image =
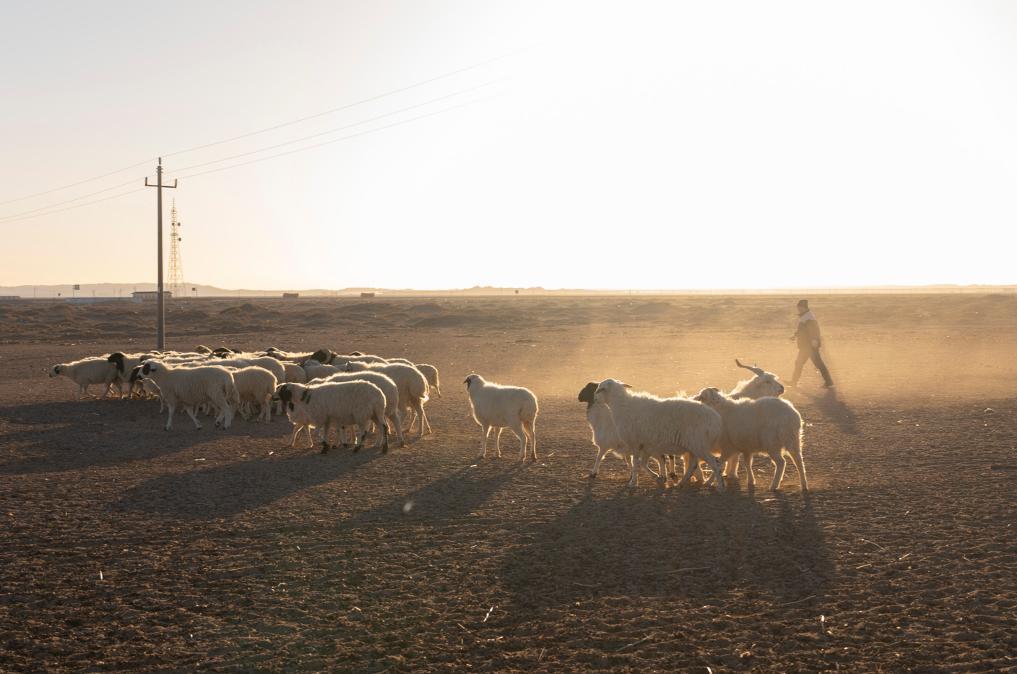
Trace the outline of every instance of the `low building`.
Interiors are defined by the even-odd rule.
[[[293,292],[285,292],[281,295],[283,299],[295,299],[299,298],[299,293]]]
[[[136,291],[132,293],[133,302],[154,302],[158,300],[159,291]],[[163,297],[164,301],[172,298],[172,291],[163,291]]]

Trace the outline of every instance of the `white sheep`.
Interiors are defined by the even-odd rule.
[[[250,417],[249,408],[252,404],[257,404],[260,408],[259,421],[271,421],[271,401],[277,386],[278,381],[274,373],[260,366],[252,366],[233,370],[232,372],[243,417],[246,419]]]
[[[471,374],[464,380],[468,393],[474,419],[481,427],[483,436],[481,456],[486,458],[487,440],[491,430],[495,430],[496,448],[497,456],[500,457],[500,434],[504,428],[508,428],[521,440],[521,461],[526,459],[528,441],[530,446],[533,460],[537,460],[536,448],[535,421],[539,410],[537,398],[533,392],[523,387],[507,386],[485,381],[481,375]]]
[[[434,365],[424,363],[420,364],[416,364],[416,368],[425,376],[429,386],[429,391],[433,390],[437,397],[441,398],[439,374],[438,370]]]
[[[751,379],[739,382],[728,396],[734,399],[748,398],[755,399],[766,397],[780,397],[785,391],[785,387],[780,383],[777,375],[766,371],[756,366],[748,366],[735,359],[736,365],[741,368],[751,371],[755,376]]]
[[[755,453],[766,453],[775,465],[775,474],[770,488],[775,491],[779,489],[786,467],[785,451],[790,455],[799,473],[802,491],[808,491],[807,479],[802,452],[803,438],[803,425],[801,416],[790,402],[774,397],[765,397],[757,400],[747,399],[736,399],[725,395],[715,388],[706,388],[694,397],[720,414],[724,428],[716,446],[729,465],[731,459],[744,458],[748,472],[748,486],[754,486],[752,460]]]
[[[594,464],[588,476],[595,478],[599,473],[599,467],[602,461],[609,452],[620,458],[627,458],[618,451],[621,445],[610,409],[605,403],[596,400],[595,393],[599,382],[590,382],[579,392],[578,401],[587,403],[587,420],[593,434],[592,441],[597,450]]]
[[[350,361],[345,364],[343,369],[348,372],[377,371],[389,376],[396,384],[399,390],[399,396],[398,407],[401,412],[407,408],[413,411],[420,422],[420,438],[426,433],[432,432],[423,404],[428,401],[428,386],[426,378],[414,367],[399,363],[367,363]],[[412,422],[407,432],[412,432]]]
[[[79,386],[78,398],[81,399],[87,395],[89,387],[93,385],[104,385],[104,390],[101,398],[106,398],[117,375],[116,365],[108,360],[107,357],[89,357],[77,361],[55,364],[49,369],[49,377],[66,376]]]
[[[305,383],[308,381],[306,372],[303,367],[295,363],[289,362],[283,362],[285,374],[284,382]]]
[[[344,372],[331,375],[323,380],[314,380],[309,383],[340,381],[352,381],[359,380],[371,382],[381,389],[386,398],[386,415],[402,448],[406,446],[402,425],[402,419],[399,407],[399,394],[398,387],[394,380],[382,372],[367,370],[359,372]]]
[[[630,386],[614,379],[607,379],[599,383],[595,393],[595,399],[606,404],[610,408],[623,452],[633,457],[630,486],[637,486],[639,468],[648,457],[657,457],[662,470],[659,478],[666,481],[666,456],[688,452],[707,463],[713,472],[712,481],[720,476],[720,464],[710,451],[716,446],[722,431],[721,417],[717,412],[700,402],[682,398],[660,398],[647,393],[633,393]],[[689,462],[679,486],[688,483],[697,462]],[[723,479],[716,479],[717,491],[724,491]]]
[[[323,383],[312,387],[304,384],[290,383],[281,384],[276,391],[276,396],[283,402],[288,414],[292,413],[291,421],[309,424],[321,433],[322,453],[329,451],[328,436],[330,427],[358,426],[362,432],[353,450],[361,449],[372,421],[382,431],[382,453],[388,452],[388,435],[385,417],[386,398],[379,387],[367,381],[352,381]]]
[[[321,378],[325,378],[329,376],[343,371],[339,366],[324,364],[312,359],[304,361],[302,367],[305,372],[305,376],[309,380]]]
[[[159,387],[160,395],[166,406],[168,413],[165,429],[170,430],[174,414],[177,406],[182,406],[191,418],[197,429],[201,428],[195,412],[196,407],[207,403],[218,411],[215,424],[226,429],[230,427],[235,409],[238,402],[238,395],[233,376],[226,368],[220,366],[188,367],[174,367],[158,361],[148,360],[141,366],[140,377],[152,379]]]

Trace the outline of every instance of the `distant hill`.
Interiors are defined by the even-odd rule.
[[[984,293],[1017,292],[1017,286],[955,285],[903,286],[884,286],[845,288],[824,288],[687,290],[673,289],[598,290],[580,289],[547,289],[539,287],[513,288],[478,286],[462,289],[392,289],[361,287],[337,289],[307,289],[281,290],[227,289],[201,284],[188,284],[186,296],[209,297],[280,297],[283,292],[297,292],[302,297],[358,296],[363,292],[373,292],[380,296],[428,296],[553,295],[598,295],[711,294],[838,294],[863,293]],[[129,297],[133,291],[154,291],[157,287],[152,283],[101,283],[97,284],[81,284],[80,290],[74,291],[72,285],[36,285],[0,286],[0,296],[14,295],[23,298],[90,297]]]

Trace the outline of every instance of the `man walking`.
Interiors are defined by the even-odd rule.
[[[820,331],[818,323],[808,304],[808,300],[802,299],[797,304],[797,309],[799,316],[799,322],[795,333],[791,339],[797,342],[798,352],[791,384],[797,387],[805,362],[811,359],[814,364],[824,379],[824,388],[833,388],[833,383],[829,371],[820,354],[821,342]]]

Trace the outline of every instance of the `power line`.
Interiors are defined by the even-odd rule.
[[[278,148],[345,130],[391,116],[419,108],[441,101],[475,91],[488,86],[506,81],[508,78],[488,82],[409,106],[385,113],[366,119],[276,144],[218,159],[182,167],[174,170],[181,172],[260,153]]]
[[[513,56],[528,50],[524,48],[488,59],[475,64],[444,73],[419,82],[395,89],[370,97],[317,113],[243,134],[162,155],[164,157],[170,157],[226,143],[282,128],[338,112],[392,95],[405,92],[428,84],[479,68]]]
[[[370,134],[455,110],[489,100],[496,96],[489,96],[484,98],[474,100],[459,104],[383,126],[331,140],[244,162],[185,175],[179,178],[190,178],[230,169],[264,161],[317,148],[326,145]],[[80,208],[103,202],[128,196],[144,190],[140,188],[94,200],[69,206],[54,210],[0,220],[4,224],[23,221]]]
[[[122,193],[83,203],[52,211],[30,215],[16,219],[2,221],[4,224],[37,218],[79,208],[130,195],[144,190],[146,188],[143,187]]]
[[[147,160],[97,176],[47,190],[0,202],[0,205],[3,205],[25,200],[63,190],[68,189],[127,171],[131,169],[150,164],[152,160],[147,158]]]
[[[165,154],[161,157],[171,157],[253,136],[282,128],[351,108],[389,96],[407,91],[506,59],[528,50],[528,48],[522,48],[461,68],[444,73],[424,80],[334,108],[235,136]],[[134,164],[96,176],[15,198],[0,201],[0,206],[54,193],[95,181],[142,166],[149,165],[155,158],[149,158]]]
[[[490,96],[485,98],[477,99],[401,121],[323,142],[244,162],[181,176],[180,179],[195,177],[261,162],[313,149],[334,143],[355,138],[423,119],[495,98],[495,96]]]
[[[134,178],[132,180],[116,185],[60,202],[17,213],[4,216],[0,216],[0,222],[5,222],[9,220],[18,219],[23,216],[70,203],[106,192],[134,184],[140,178]]]

